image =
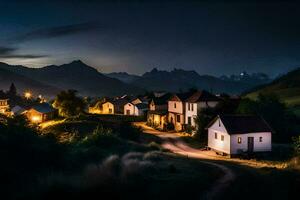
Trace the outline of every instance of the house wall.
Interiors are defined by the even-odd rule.
[[[151,103],[149,105],[149,110],[150,110],[154,111],[155,109],[155,104],[152,100]]]
[[[8,110],[9,109],[8,100],[0,100],[0,112],[1,114],[5,114]]]
[[[212,149],[223,152],[227,154],[230,154],[230,147],[231,143],[230,140],[230,136],[227,132],[222,122],[218,119],[208,130],[208,147],[210,147]],[[224,141],[221,140],[221,136],[223,135],[224,137]],[[215,137],[215,133],[217,133],[217,140]]]
[[[264,132],[260,133],[256,133],[242,134],[237,134],[231,135],[231,154],[237,154],[240,150],[246,152],[248,149],[248,137],[254,137],[254,152],[264,152],[271,151],[272,147],[272,136],[271,132]],[[238,137],[242,138],[241,139],[241,143],[239,145],[238,141]],[[262,142],[259,141],[259,138],[262,137]]]
[[[115,113],[114,106],[112,103],[108,102],[104,103],[102,105],[102,114],[114,114]],[[111,108],[111,113],[110,111]]]
[[[44,113],[44,114],[39,112],[34,109],[31,109],[26,112],[26,117],[33,123],[39,123],[44,122],[48,120],[53,119],[54,115],[54,113],[53,112],[49,113]]]
[[[168,117],[168,122],[173,124],[174,125],[174,129],[177,131],[182,131],[183,129],[184,120],[184,116],[183,114],[173,113],[169,112]],[[180,118],[180,122],[177,122],[177,116],[181,117]]]
[[[168,101],[168,111],[171,112],[181,114],[183,114],[183,103],[180,101]],[[176,107],[174,106],[176,103]]]
[[[195,125],[195,120],[197,116],[197,103],[187,103],[186,101],[185,106],[185,122],[183,123],[188,124],[188,117],[191,117],[191,126],[195,127],[196,123]]]
[[[148,123],[152,123],[157,127],[161,129],[164,129],[167,121],[167,116],[165,115],[152,114],[148,114],[147,117],[147,121]]]
[[[138,111],[135,105],[131,103],[127,103],[126,105],[125,103],[124,110],[124,115],[128,115],[127,112],[128,109],[129,111],[129,115],[138,115]]]

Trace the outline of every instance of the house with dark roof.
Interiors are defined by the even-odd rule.
[[[171,93],[167,93],[162,95],[161,96],[152,98],[149,104],[149,110],[147,114],[147,123],[162,130],[166,128],[167,123],[168,109],[168,101],[172,95]]]
[[[244,152],[252,153],[257,152],[268,152],[272,150],[272,129],[264,119],[258,116],[250,115],[219,115],[207,126],[208,132],[208,147],[216,152],[220,152],[227,155],[236,155],[240,154]]]
[[[195,128],[196,125],[195,120],[199,113],[200,113],[201,109],[208,108],[212,108],[216,106],[221,100],[222,99],[220,99],[214,95],[204,90],[202,91],[191,91],[184,93],[174,94],[168,101],[168,121],[173,124],[176,131],[181,131],[185,129],[185,127],[189,126],[193,128]]]
[[[33,123],[41,123],[54,118],[55,110],[50,104],[46,103],[41,103],[34,106],[28,110],[27,110],[25,114],[26,114],[27,118]]]
[[[128,102],[128,103],[124,105],[124,115],[139,116],[143,116],[145,115],[147,110],[148,110],[148,104],[144,103],[137,103],[137,104],[134,102]]]

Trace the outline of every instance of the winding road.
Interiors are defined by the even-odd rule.
[[[144,132],[150,134],[160,137],[163,141],[162,146],[167,149],[176,154],[198,159],[205,164],[211,165],[220,169],[224,174],[221,178],[219,178],[211,189],[201,196],[201,199],[215,199],[235,180],[236,176],[232,170],[226,166],[215,162],[218,157],[207,153],[207,152],[197,149],[192,148],[178,138],[181,137],[175,133],[163,132],[154,129],[145,125],[145,123],[135,123],[135,126],[141,127]]]

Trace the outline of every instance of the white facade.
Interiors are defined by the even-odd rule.
[[[196,126],[195,121],[195,120],[197,116],[197,110],[198,106],[197,103],[190,103],[186,102],[185,105],[185,124],[188,124],[194,127]]]
[[[183,114],[183,103],[180,101],[168,101],[168,112],[178,113],[179,114]]]
[[[248,138],[253,138],[253,152],[267,152],[272,150],[272,136],[271,132],[246,133],[238,134],[233,134],[229,135],[224,125],[220,119],[217,119],[208,129],[208,147],[214,150],[218,151],[223,152],[230,155],[238,154],[242,152],[248,152]]]
[[[139,109],[135,104],[131,103],[128,103],[124,105],[124,115],[140,116],[143,116],[145,111],[147,110],[147,108],[143,109]]]
[[[128,103],[124,105],[124,115],[132,115],[137,116],[138,114],[138,110],[136,106],[132,103]]]

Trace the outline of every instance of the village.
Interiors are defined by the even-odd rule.
[[[196,133],[198,128],[197,119],[203,110],[215,108],[224,101],[224,97],[220,95],[215,95],[204,90],[200,91],[191,89],[190,91],[182,93],[176,93],[154,92],[150,94],[137,96],[126,95],[115,97],[94,98],[94,100],[90,100],[84,111],[90,114],[115,116],[120,115],[137,117],[140,123],[144,125],[165,133],[188,135],[192,137]],[[268,123],[260,116],[252,115],[244,115],[216,113],[212,120],[206,125],[207,139],[205,147],[210,150],[214,151],[219,155],[224,155],[232,157],[245,154],[250,155],[257,153],[264,153],[272,151],[272,129]],[[0,100],[0,113],[5,116],[14,118],[13,117],[21,115],[26,117],[32,124],[39,125],[55,119],[58,115],[57,110],[40,95],[35,98],[31,92],[25,92],[22,101],[28,102],[26,106],[19,105],[16,101],[10,106],[10,99],[3,94]],[[238,102],[240,98],[236,96],[226,96],[229,102]],[[13,83],[10,90],[16,91]]]

